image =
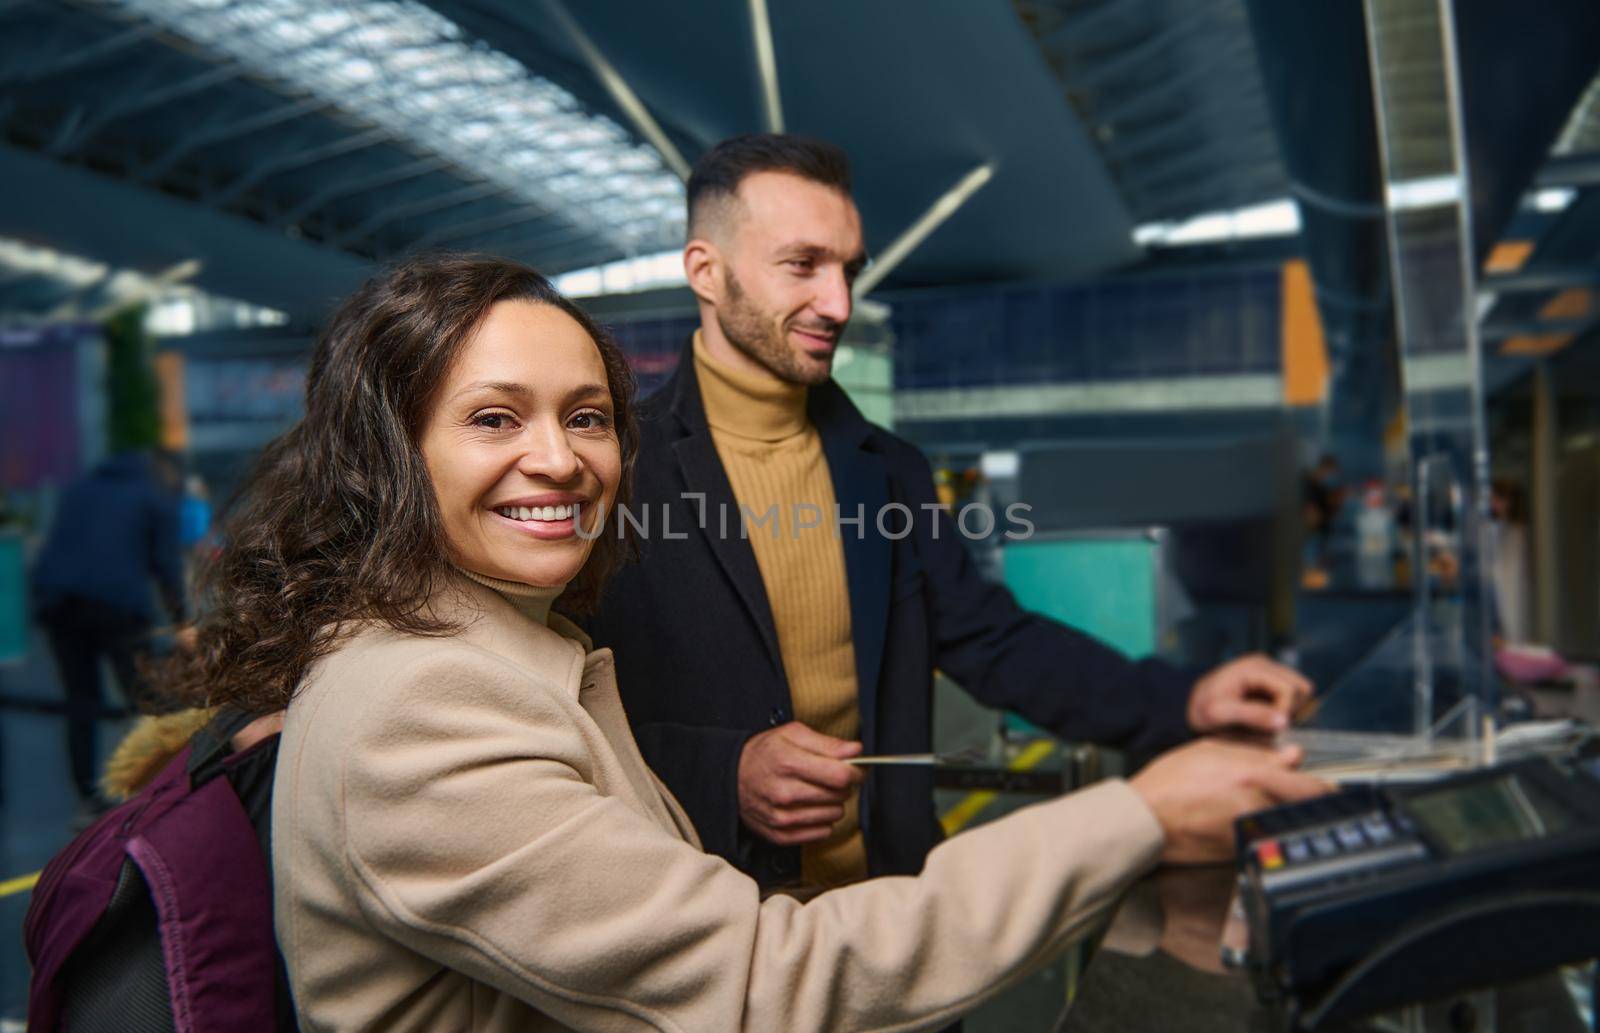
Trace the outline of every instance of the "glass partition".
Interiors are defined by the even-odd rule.
[[[1476,313],[1470,201],[1452,9],[1448,0],[1365,0],[1365,11],[1385,192],[1385,217],[1412,495],[1402,514],[1414,592],[1413,618],[1332,691],[1313,724],[1308,746],[1322,733],[1363,733],[1341,743],[1353,753],[1417,756],[1445,750],[1472,759],[1484,715],[1493,712],[1494,685],[1489,654],[1487,459]]]

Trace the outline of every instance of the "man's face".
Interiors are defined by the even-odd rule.
[[[835,349],[851,314],[851,284],[865,262],[860,217],[851,199],[839,190],[788,173],[762,172],[745,177],[738,189],[740,205],[723,252],[724,280],[716,314],[722,333],[732,345],[785,382],[816,386],[829,378]]]

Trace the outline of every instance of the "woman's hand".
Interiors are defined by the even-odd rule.
[[[1130,785],[1146,800],[1167,837],[1161,858],[1164,863],[1203,863],[1233,859],[1235,848],[1232,823],[1239,815],[1325,794],[1333,787],[1320,779],[1294,770],[1303,755],[1298,746],[1275,749],[1236,742],[1203,739],[1161,755],[1130,780]]]

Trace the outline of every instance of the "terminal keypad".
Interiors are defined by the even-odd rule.
[[[1331,813],[1324,816],[1327,823],[1255,841],[1251,847],[1265,885],[1280,888],[1358,875],[1363,872],[1425,857],[1428,850],[1407,828],[1399,827],[1396,820],[1380,809],[1363,814]]]

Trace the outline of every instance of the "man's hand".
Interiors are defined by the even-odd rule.
[[[1187,707],[1187,722],[1198,733],[1205,734],[1232,728],[1273,734],[1287,727],[1293,714],[1312,694],[1312,684],[1299,672],[1256,653],[1217,667],[1196,682]]]
[[[825,840],[844,813],[844,802],[865,777],[861,769],[844,761],[861,753],[862,744],[829,737],[795,721],[756,735],[747,741],[739,758],[738,791],[741,819],[753,832],[780,846],[791,846]]]
[[[1233,820],[1243,814],[1324,794],[1333,788],[1321,779],[1293,770],[1303,756],[1298,746],[1278,749],[1218,740],[1201,740],[1162,754],[1130,780],[1130,785],[1145,799],[1166,834],[1161,860],[1166,863],[1207,863],[1234,858]]]

